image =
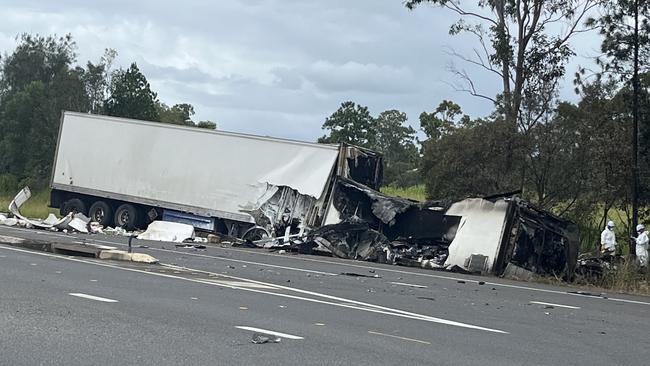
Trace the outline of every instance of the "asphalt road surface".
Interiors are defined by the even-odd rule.
[[[162,264],[150,265],[64,256],[0,245],[0,365],[461,365],[650,365],[649,336],[650,298],[612,294],[597,296],[573,293],[583,289],[536,284],[316,256],[271,253],[265,250],[209,246],[204,250],[175,248],[175,244],[134,240],[135,250],[155,256]],[[92,243],[125,247],[126,237],[53,233],[0,226],[0,235],[65,243]],[[256,345],[252,339],[270,341]]]

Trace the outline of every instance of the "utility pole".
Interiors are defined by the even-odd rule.
[[[632,155],[632,170],[633,174],[632,191],[632,225],[631,229],[632,233],[636,233],[636,226],[638,223],[638,204],[639,176],[638,153],[638,130],[639,108],[639,22],[639,0],[635,0],[634,5],[634,31],[633,44],[634,48],[633,71],[633,118]],[[634,256],[634,251],[630,249],[630,254]]]

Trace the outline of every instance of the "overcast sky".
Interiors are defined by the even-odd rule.
[[[118,50],[117,67],[125,67],[133,61],[137,62],[161,100],[169,105],[185,102],[195,105],[195,120],[209,119],[217,122],[220,129],[307,140],[314,140],[323,133],[319,126],[346,99],[368,106],[374,116],[387,109],[397,109],[406,112],[412,125],[418,127],[418,116],[423,110],[432,111],[442,99],[453,99],[469,114],[476,117],[488,114],[492,108],[491,103],[454,90],[449,84],[455,80],[447,68],[454,59],[444,51],[448,46],[466,53],[473,45],[471,38],[448,36],[448,27],[456,19],[452,13],[425,5],[411,12],[405,9],[401,0],[254,0],[114,1],[62,0],[57,1],[3,0],[0,25],[0,52],[12,52],[19,33],[59,34],[71,33],[78,44],[78,62],[98,61],[106,47]],[[599,43],[597,33],[575,39],[578,55],[568,67],[569,76],[578,66],[590,63],[587,56],[594,55]],[[476,83],[482,92],[492,95],[498,92],[498,80],[489,75],[475,72]],[[561,94],[562,98],[575,100],[569,77]]]

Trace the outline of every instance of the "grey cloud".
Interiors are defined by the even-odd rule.
[[[341,64],[336,64],[326,61],[318,61],[299,68],[290,69],[284,68],[274,70],[279,80],[279,84],[291,88],[299,87],[305,82],[309,82],[322,92],[362,92],[383,94],[388,93],[394,93],[399,94],[413,92],[419,90],[419,82],[412,71],[405,67],[396,67],[388,65],[364,64],[352,61]]]
[[[344,100],[351,100],[368,106],[374,114],[394,107],[409,114],[411,125],[418,126],[417,117],[424,110],[433,110],[442,99],[452,99],[474,116],[484,115],[493,108],[489,103],[455,91],[444,82],[454,80],[445,67],[451,58],[443,52],[444,45],[453,45],[461,51],[471,51],[471,41],[447,36],[448,25],[456,19],[452,14],[430,7],[422,7],[413,12],[406,11],[401,0],[341,0],[319,1],[293,0],[205,1],[116,0],[112,1],[62,0],[56,2],[37,0],[4,0],[3,5],[3,20],[0,24],[0,51],[10,51],[15,44],[14,35],[24,32],[51,34],[72,33],[79,46],[79,62],[97,61],[106,47],[115,48],[119,53],[115,67],[125,67],[134,60],[138,63],[162,101],[168,104],[187,102],[195,105],[198,119],[218,120],[220,128],[311,140],[321,135],[320,125]],[[476,72],[476,81],[488,94],[498,90],[498,84],[488,75]]]

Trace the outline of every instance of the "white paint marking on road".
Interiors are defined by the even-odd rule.
[[[608,298],[608,300],[620,302],[631,303],[635,304],[650,305],[650,302],[645,302],[632,300],[616,298]]]
[[[233,287],[242,288],[248,288],[269,289],[275,289],[277,288],[272,286],[261,284],[248,282],[246,281],[222,281],[218,280],[206,279],[206,281],[214,282],[216,284],[220,284]],[[173,272],[176,273],[181,273],[179,272]]]
[[[530,301],[531,304],[535,304],[549,306],[564,308],[571,309],[581,309],[581,307],[566,305],[552,303],[536,301]]]
[[[296,340],[300,340],[304,339],[303,337],[284,333],[273,331],[258,328],[246,326],[235,326],[235,328],[261,333],[265,334],[272,335],[283,338],[291,339]]]
[[[419,288],[428,288],[427,286],[421,285],[413,284],[398,282],[389,282],[390,284],[404,286]]]
[[[337,297],[304,290],[269,284],[268,285],[301,293],[313,294],[317,296],[343,301],[347,301],[349,305],[316,299],[281,293],[265,291],[258,289],[244,288],[215,283],[210,281],[183,277],[167,274],[146,271],[133,268],[121,267],[111,264],[97,262],[62,256],[46,253],[37,252],[10,247],[0,246],[0,249],[10,250],[35,255],[64,259],[76,262],[126,271],[169,278],[186,281],[211,285],[268,295],[304,301],[359,310],[393,316],[453,326],[502,334],[509,334],[508,332],[454,321],[385,307]],[[207,271],[195,270],[193,271],[205,273]],[[354,304],[357,304],[369,307],[361,307]],[[251,280],[251,282],[260,282]]]
[[[371,334],[389,337],[398,339],[408,341],[425,344],[430,345],[431,343],[427,341],[418,340],[416,339],[403,337],[394,335],[377,332],[372,331],[368,331],[369,334]]]
[[[93,279],[91,279],[90,282],[96,282],[99,280]]]
[[[227,275],[220,275],[222,276],[234,279],[271,286],[275,289],[280,289],[312,296],[321,297],[330,300],[339,301],[340,303],[312,299],[290,295],[273,293],[261,290],[256,292],[264,293],[315,302],[378,313],[403,317],[413,319],[418,319],[443,324],[504,334],[508,334],[508,332],[444,319],[397,309],[382,306],[315,292],[296,288],[266,283],[264,282]],[[184,267],[163,264],[163,266],[174,268],[180,268],[189,271],[201,272],[206,274],[219,275],[212,272]],[[225,285],[224,286],[237,289],[246,289],[244,288]]]
[[[98,301],[103,302],[113,303],[117,303],[118,301],[119,300],[110,299],[81,293],[69,293],[69,295],[82,298]]]
[[[35,263],[30,263],[31,266],[37,266],[37,264]]]

